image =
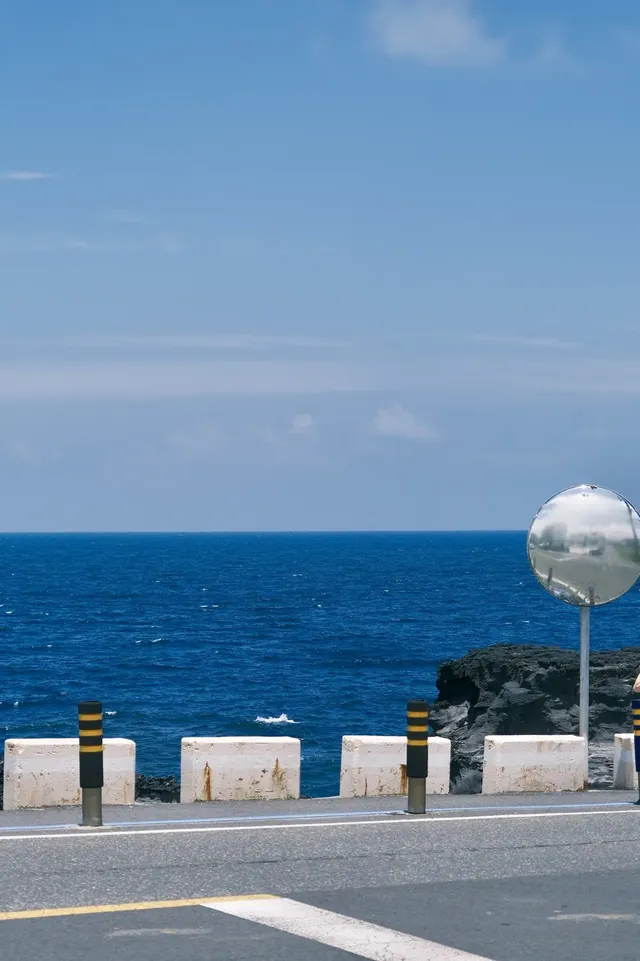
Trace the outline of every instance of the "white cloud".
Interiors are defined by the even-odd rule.
[[[19,182],[38,181],[51,179],[53,175],[52,174],[40,171],[17,170],[15,171],[10,171],[0,172],[0,179],[2,180]]]
[[[314,431],[314,421],[312,415],[305,413],[301,413],[293,416],[291,420],[289,431],[290,434],[296,436],[308,436]]]
[[[225,445],[225,435],[222,429],[215,425],[205,425],[192,428],[171,433],[167,439],[170,446],[187,458],[192,459],[205,458],[220,451]]]
[[[422,421],[414,414],[397,403],[391,404],[391,406],[379,409],[373,423],[373,431],[379,435],[399,437],[412,440],[435,440],[436,434],[432,427]]]
[[[376,0],[370,24],[374,36],[381,50],[391,57],[414,59],[429,66],[486,67],[494,65],[502,60],[506,52],[506,43],[501,39],[492,37],[487,33],[480,17],[473,13],[473,0]]]

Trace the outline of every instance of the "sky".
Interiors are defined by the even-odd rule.
[[[0,531],[525,529],[544,500],[572,484],[599,483],[640,502],[638,403],[640,396],[640,7],[635,0],[539,0],[534,4],[492,0],[65,0],[0,0]]]

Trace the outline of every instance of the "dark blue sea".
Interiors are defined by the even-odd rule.
[[[138,746],[138,770],[147,774],[178,774],[182,735],[287,734],[303,739],[302,793],[315,797],[338,792],[341,738],[345,734],[403,734],[407,697],[434,697],[438,663],[497,642],[578,646],[578,612],[547,596],[528,569],[524,533],[375,533],[367,534],[13,535],[0,536],[0,725],[5,737],[75,736],[77,702],[94,698],[104,701],[106,735],[132,737]],[[626,597],[593,613],[592,647],[606,649],[638,644],[640,595],[636,587]]]

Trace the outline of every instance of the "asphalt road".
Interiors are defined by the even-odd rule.
[[[636,961],[640,955],[640,897],[636,891],[640,853],[640,811],[627,793],[591,792],[587,795],[451,798],[430,799],[431,812],[425,818],[404,816],[399,799],[297,802],[287,805],[140,806],[107,814],[119,823],[97,831],[77,829],[70,811],[0,814],[0,957],[18,961],[42,957],[64,957],[66,961],[123,959],[263,961],[326,960],[361,956],[394,961],[451,961],[469,956],[494,961]],[[33,913],[43,909],[54,912],[54,917],[15,916],[15,912]],[[277,895],[263,901],[248,896]]]

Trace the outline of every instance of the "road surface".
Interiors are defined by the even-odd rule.
[[[426,817],[405,816],[401,799],[353,800],[323,799],[287,803],[183,806],[145,805],[105,812],[110,826],[92,831],[76,828],[77,813],[69,810],[0,813],[0,957],[18,961],[55,957],[70,961],[130,959],[137,961],[268,961],[327,961],[361,957],[392,961],[603,961],[637,961],[640,954],[640,900],[637,889],[640,848],[640,812],[627,792],[592,792],[576,795],[498,797],[449,797],[430,799]]]

